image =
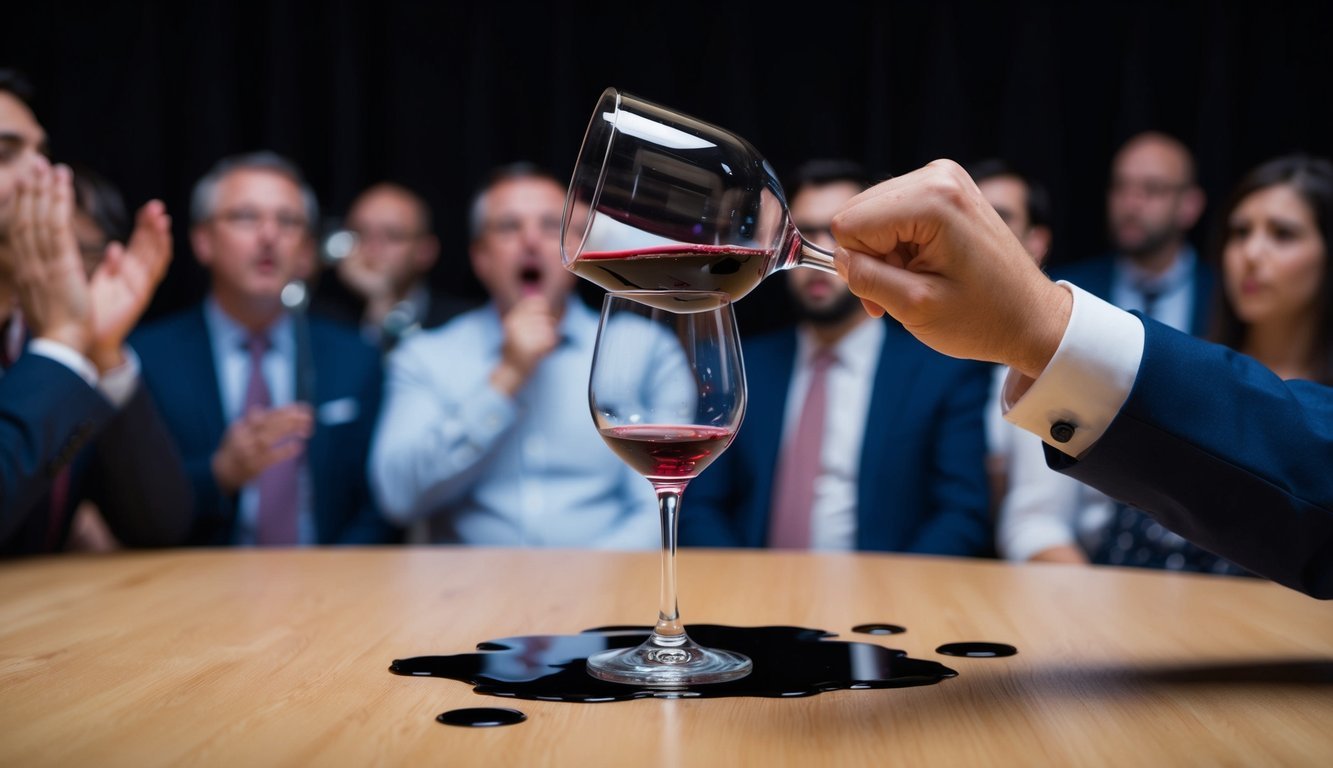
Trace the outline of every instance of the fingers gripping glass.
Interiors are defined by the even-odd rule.
[[[588,126],[567,194],[562,225],[562,254],[566,268],[610,291],[690,289],[720,291],[737,300],[749,293],[764,277],[776,271],[801,266],[835,272],[831,253],[805,240],[792,223],[782,189],[769,163],[744,139],[718,127],[609,88],[602,95]]]
[[[656,490],[661,518],[661,585],[658,620],[650,637],[637,648],[608,650],[588,658],[587,671],[600,679],[666,689],[732,680],[750,673],[751,659],[737,653],[701,647],[688,637],[680,619],[677,601],[675,559],[681,498],[686,486],[730,445],[744,415],[747,394],[740,343],[731,304],[726,294],[703,292],[629,292],[605,294],[590,379],[589,402],[595,425],[609,447],[632,468],[645,476]]]

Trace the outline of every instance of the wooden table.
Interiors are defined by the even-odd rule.
[[[681,551],[681,606],[685,624],[796,625],[835,631],[841,639],[883,644],[952,667],[958,677],[914,688],[836,691],[805,698],[650,699],[594,704],[503,699],[476,694],[463,682],[392,675],[386,668],[393,658],[471,652],[478,641],[528,634],[573,634],[593,626],[652,623],[656,611],[658,563],[655,553],[429,548],[179,551],[33,559],[0,564],[0,765],[294,765],[1055,765],[1333,765],[1333,605],[1255,580],[1114,569],[883,555],[820,555],[749,551]],[[440,725],[433,717],[447,709],[512,706],[528,714],[527,723],[474,730]],[[1013,643],[1019,655],[997,660],[936,655],[938,645],[963,639]],[[881,637],[850,632],[866,621],[902,624],[908,633]]]

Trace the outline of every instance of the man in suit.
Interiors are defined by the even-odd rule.
[[[1306,381],[1284,381],[1251,358],[1117,308],[1074,285],[1053,282],[1043,275],[961,168],[946,159],[887,182],[850,201],[835,217],[837,268],[873,314],[889,313],[922,342],[949,356],[1003,363],[1013,368],[1005,389],[1006,418],[1043,438],[1050,465],[1148,512],[1167,528],[1250,571],[1316,597],[1333,598],[1333,440],[1333,389]]]
[[[127,546],[166,546],[180,542],[187,528],[190,495],[178,455],[140,379],[137,359],[123,341],[146,307],[172,256],[169,221],[160,202],[152,201],[139,212],[134,233],[125,246],[114,243],[85,266],[75,234],[74,190],[68,166],[50,167],[45,157],[45,133],[29,108],[25,81],[14,73],[0,72],[0,243],[0,556],[53,552],[65,549],[75,508],[84,500],[97,502],[114,534]]]
[[[1113,252],[1048,270],[1054,279],[1065,279],[1126,310],[1137,310],[1181,331],[1203,336],[1207,331],[1215,277],[1213,268],[1201,259],[1187,237],[1204,210],[1205,196],[1196,183],[1193,155],[1178,139],[1150,130],[1131,137],[1115,155],[1107,198],[1107,221]]]
[[[895,323],[871,320],[840,278],[807,268],[784,273],[801,320],[797,327],[745,340],[745,353],[749,398],[744,423],[732,445],[687,488],[687,511],[681,520],[681,542],[686,545],[868,550],[980,556],[991,552],[983,418],[990,377],[988,366],[944,357],[923,346]],[[792,219],[804,236],[825,247],[834,246],[828,227],[836,210],[870,184],[869,176],[852,162],[820,160],[805,165],[790,185]],[[822,413],[822,424],[805,427]]]
[[[183,453],[195,492],[195,520],[189,543],[204,545],[255,545],[372,544],[395,540],[396,532],[380,517],[369,492],[364,465],[383,387],[379,353],[350,330],[287,310],[281,294],[292,281],[309,277],[314,265],[312,223],[317,220],[317,201],[295,165],[271,152],[225,157],[196,184],[192,198],[192,243],[197,260],[211,273],[210,292],[202,304],[143,327],[131,340],[143,360],[144,374]]]
[[[335,265],[333,279],[322,281],[314,310],[360,325],[363,336],[386,351],[392,349],[402,338],[418,330],[437,327],[450,318],[479,304],[431,290],[428,277],[438,258],[439,242],[432,230],[432,216],[427,202],[414,191],[398,183],[382,182],[365,189],[352,203],[344,224],[356,243]]]

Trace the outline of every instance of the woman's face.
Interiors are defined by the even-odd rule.
[[[1223,255],[1224,281],[1228,300],[1242,321],[1249,324],[1294,320],[1316,315],[1327,262],[1326,247],[1310,206],[1290,185],[1280,184],[1255,191],[1244,198],[1232,213],[1227,224],[1228,234]]]

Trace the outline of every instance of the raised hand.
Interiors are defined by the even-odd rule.
[[[122,343],[147,307],[156,288],[166,273],[172,254],[170,220],[161,201],[153,200],[143,206],[137,214],[135,228],[126,246],[114,242],[108,247],[104,258],[92,275],[89,288],[92,302],[92,343],[89,353],[95,364],[103,371],[122,363]]]
[[[504,336],[500,363],[492,374],[491,383],[500,391],[511,396],[521,388],[541,361],[555,348],[559,341],[558,318],[552,310],[548,301],[540,295],[532,295],[520,299],[501,320]]]
[[[271,409],[255,408],[231,423],[211,461],[214,478],[220,488],[229,493],[234,492],[248,483],[270,466],[300,454],[313,429],[313,413],[307,404],[296,403]]]
[[[946,355],[1004,363],[1029,376],[1038,376],[1058,347],[1072,308],[1072,295],[1048,279],[1035,264],[965,171],[953,161],[939,160],[908,174],[884,182],[851,199],[833,220],[832,230],[840,246],[834,251],[839,272],[873,316],[886,311],[922,342]]]
[[[69,168],[63,165],[51,168],[44,158],[38,158],[29,177],[19,181],[10,236],[13,276],[24,318],[34,337],[57,341],[84,355],[88,352],[92,339],[91,323],[92,303],[78,246],[71,225],[73,203],[72,176]]]

